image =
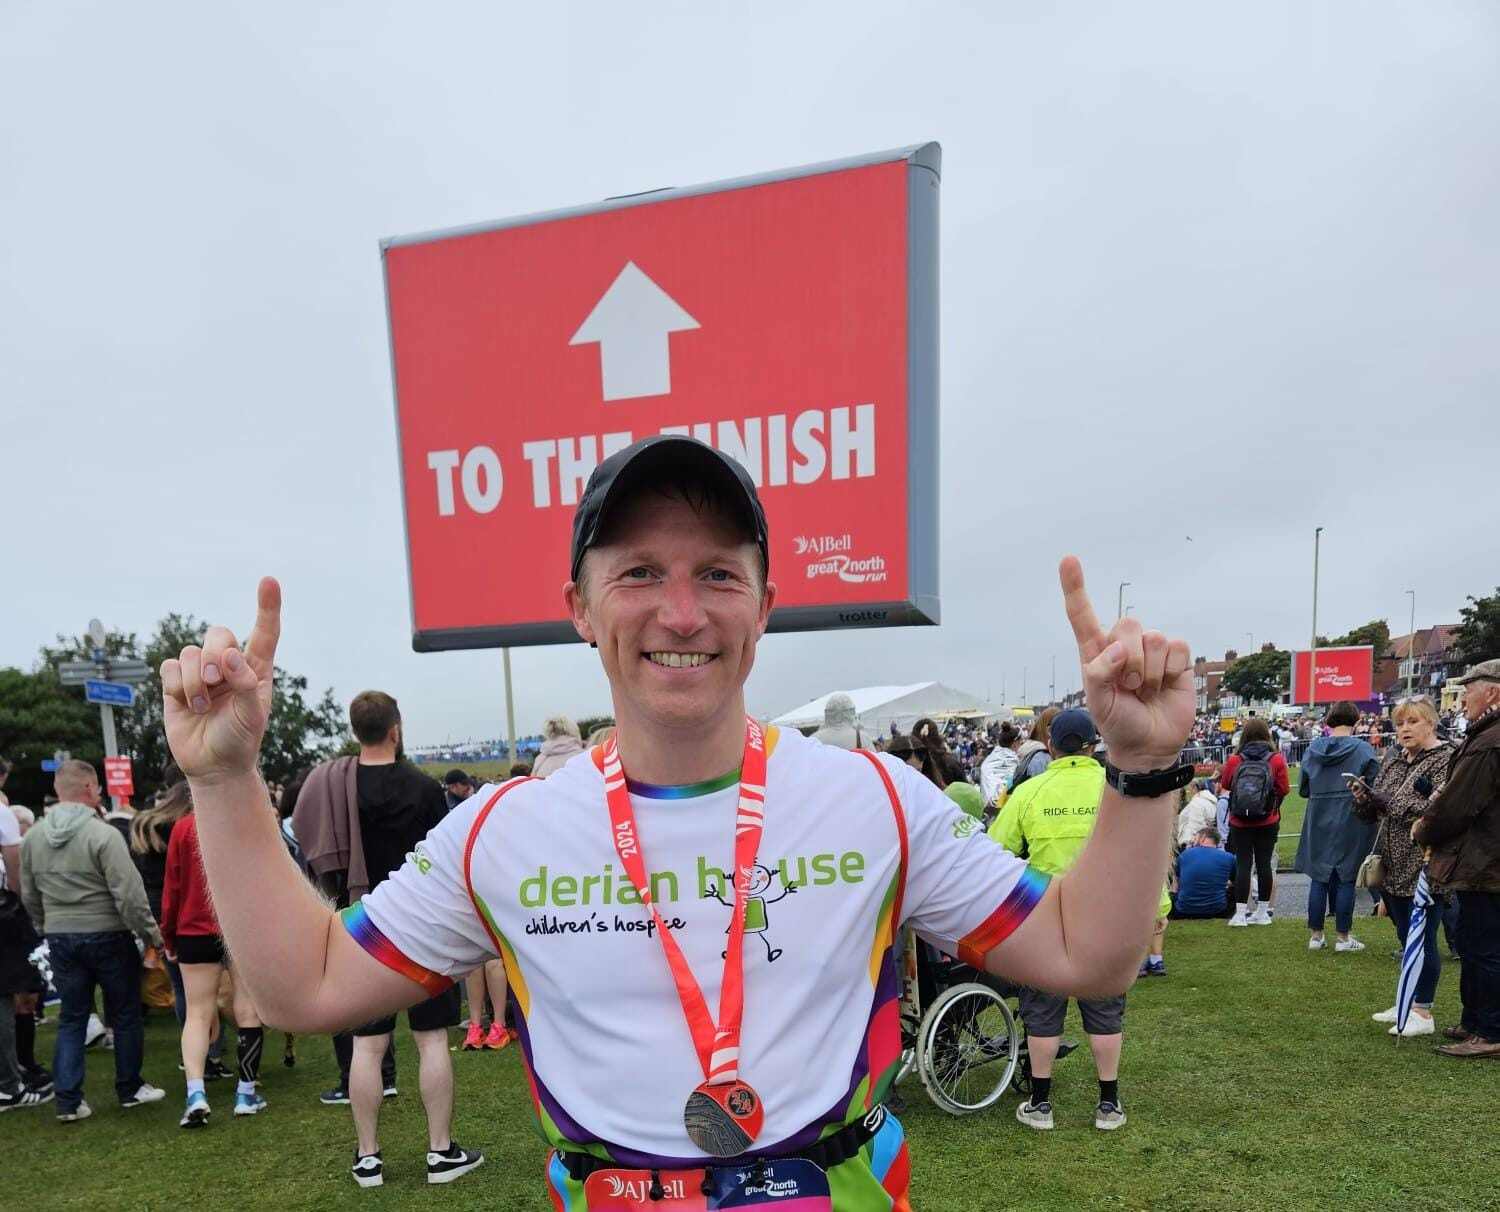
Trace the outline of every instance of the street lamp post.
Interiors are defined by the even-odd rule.
[[[1124,617],[1125,610],[1123,600],[1123,593],[1125,588],[1130,587],[1132,583],[1128,582],[1121,582],[1119,585],[1117,609],[1117,619]]]
[[[1247,650],[1247,654],[1254,654],[1255,650],[1254,641],[1254,635],[1253,631],[1246,631],[1246,635],[1249,641],[1249,645]]]
[[[1317,633],[1317,616],[1320,548],[1320,536],[1324,527],[1320,526],[1315,529],[1315,545],[1313,591],[1312,629],[1309,670],[1309,710],[1315,709],[1316,699],[1316,656],[1318,644]]]
[[[1415,589],[1409,589],[1405,592],[1411,597],[1411,604],[1407,666],[1407,682],[1406,691],[1407,697],[1411,697],[1413,690],[1414,659],[1415,621]]]

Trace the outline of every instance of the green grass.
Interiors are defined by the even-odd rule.
[[[1500,1065],[1436,1057],[1429,1039],[1396,1043],[1367,1017],[1392,1001],[1396,972],[1389,924],[1360,918],[1356,928],[1370,946],[1363,954],[1308,953],[1299,924],[1229,932],[1219,922],[1173,923],[1167,937],[1168,977],[1141,982],[1129,997],[1121,1090],[1130,1123],[1112,1135],[1091,1128],[1096,1091],[1089,1059],[1082,1050],[1059,1063],[1053,1090],[1059,1126],[1052,1134],[1032,1133],[1013,1121],[1014,1094],[988,1113],[951,1118],[928,1102],[914,1077],[903,1088],[914,1162],[913,1205],[917,1210],[1074,1209],[1376,1209],[1469,1210],[1499,1207],[1500,1138],[1494,1130]],[[171,1016],[157,1012],[149,1021],[145,1076],[170,1089],[170,1101],[124,1113],[114,1104],[109,1054],[89,1054],[87,1091],[96,1115],[84,1124],[58,1125],[50,1108],[6,1115],[0,1123],[6,1195],[27,1209],[226,1207],[296,1209],[355,1204],[366,1208],[545,1209],[541,1146],[534,1134],[518,1053],[454,1054],[458,1090],[455,1136],[489,1156],[485,1168],[447,1188],[423,1183],[425,1139],[411,1042],[399,1040],[401,1094],[381,1115],[388,1184],[381,1190],[358,1192],[346,1173],[353,1139],[348,1109],[321,1107],[315,1095],[334,1080],[328,1041],[302,1039],[296,1069],[282,1068],[280,1033],[268,1035],[263,1088],[271,1109],[256,1120],[233,1120],[229,1085],[211,1084],[215,1121],[200,1133],[177,1129],[182,1089]],[[1437,1015],[1443,1025],[1457,1016],[1457,965],[1449,965],[1439,986]],[[51,1054],[52,1027],[38,1039],[43,1056]],[[1072,1015],[1066,1032],[1082,1038]]]
[[[1292,764],[1289,774],[1291,791],[1281,806],[1281,818],[1276,846],[1280,871],[1290,871],[1298,846],[1300,832],[1306,809],[1306,801],[1297,791],[1300,767]]]
[[[481,785],[492,782],[498,782],[509,776],[511,761],[504,759],[462,763],[425,763],[417,765],[417,769],[427,774],[435,780],[441,780],[446,773],[457,765],[472,777],[477,778]]]

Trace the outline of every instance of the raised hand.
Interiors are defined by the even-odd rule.
[[[210,627],[201,646],[186,646],[178,658],[165,660],[160,669],[164,696],[164,724],[171,753],[184,774],[199,780],[230,778],[254,772],[272,704],[274,659],[280,632],[281,591],[277,581],[269,576],[259,581],[257,618],[247,643],[240,649],[232,632],[221,626]]]
[[[1123,770],[1137,772],[1175,766],[1195,718],[1196,696],[1192,679],[1190,650],[1184,640],[1169,640],[1160,632],[1143,630],[1139,622],[1129,617],[1118,620],[1108,633],[1103,632],[1086,591],[1081,563],[1069,555],[1060,562],[1059,575],[1067,612],[1077,643],[1089,711],[1106,746],[1111,763]]]

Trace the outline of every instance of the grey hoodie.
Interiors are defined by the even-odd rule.
[[[148,942],[160,943],[160,933],[150,909],[142,879],[119,832],[103,821],[89,805],[61,802],[49,809],[41,822],[24,836],[21,853],[21,897],[37,931],[43,934],[79,934],[130,931]]]

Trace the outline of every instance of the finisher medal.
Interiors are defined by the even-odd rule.
[[[614,738],[607,742],[598,761],[602,769],[614,843],[624,869],[653,918],[705,1078],[689,1095],[683,1114],[687,1135],[706,1155],[723,1158],[739,1156],[750,1147],[763,1126],[764,1111],[760,1096],[738,1074],[739,1046],[744,1007],[743,940],[750,881],[763,830],[766,757],[763,731],[753,719],[748,719],[737,810],[734,861],[734,906],[727,942],[717,1025],[677,942],[652,901],[626,781]]]

